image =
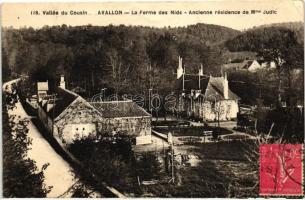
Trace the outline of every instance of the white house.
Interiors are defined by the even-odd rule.
[[[247,68],[248,71],[254,72],[263,68],[256,60],[252,60],[254,61],[251,61],[248,63],[249,64],[244,67]]]
[[[243,71],[256,72],[259,70],[266,69],[273,69],[276,67],[274,62],[265,62],[257,60],[244,60],[244,61],[236,63],[228,63],[223,65],[222,68],[225,71],[231,70],[236,71],[245,70]]]
[[[231,120],[237,118],[237,114],[239,111],[238,102],[240,98],[230,90],[229,85],[226,74],[224,77],[220,77],[204,76],[202,72],[202,67],[201,67],[198,74],[190,75],[185,74],[185,68],[183,74],[179,77],[177,77],[177,83],[176,87],[178,95],[178,101],[177,112],[186,114],[188,117],[192,117],[206,121],[213,121],[218,120],[224,121]]]

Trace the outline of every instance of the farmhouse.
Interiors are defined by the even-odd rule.
[[[197,75],[191,74],[186,74],[185,69],[182,69],[182,59],[179,58],[179,65],[177,71],[177,83],[176,87],[178,95],[178,104],[177,111],[180,113],[184,113],[186,116],[191,117],[205,121],[213,121],[218,120],[224,121],[231,120],[237,118],[237,114],[239,111],[238,102],[240,98],[230,90],[226,74],[224,77],[217,77],[207,76],[203,75],[203,71],[202,66]]]
[[[222,69],[225,71],[238,71],[242,70],[251,72],[255,72],[262,69],[271,69],[275,68],[275,63],[273,62],[264,62],[260,60],[244,60],[241,62],[234,62],[228,63],[223,65]]]
[[[38,116],[46,128],[56,137],[60,139],[62,143],[68,144],[78,137],[100,134],[115,134],[118,132],[122,132],[132,136],[136,139],[137,144],[150,143],[151,141],[151,129],[150,125],[151,121],[151,115],[149,114],[142,108],[130,100],[102,102],[89,102],[77,94],[66,89],[64,83],[64,79],[61,77],[61,83],[54,94],[45,96],[38,104]]]

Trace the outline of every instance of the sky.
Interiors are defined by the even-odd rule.
[[[299,0],[246,0],[242,1],[238,0],[215,0],[202,2],[195,1],[191,2],[139,2],[135,3],[131,2],[115,2],[109,3],[105,2],[91,3],[86,2],[78,3],[64,3],[60,2],[52,3],[3,3],[1,9],[1,26],[6,27],[11,26],[15,28],[26,27],[40,28],[46,25],[50,26],[55,25],[60,25],[64,24],[73,26],[90,24],[93,25],[110,25],[108,24],[118,25],[122,24],[127,25],[136,25],[160,27],[169,26],[173,27],[190,25],[191,24],[201,23],[221,25],[239,30],[242,30],[265,24],[287,22],[304,21],[304,14],[303,1]],[[89,15],[43,15],[42,11],[48,10],[65,11],[69,13],[72,11],[86,11]],[[250,14],[235,14],[227,15],[214,13],[218,10],[243,11],[260,10],[262,13]],[[124,15],[98,15],[98,11],[107,11],[111,11],[120,10],[124,12],[130,12],[130,14]],[[206,11],[212,11],[213,15],[189,15],[188,12],[197,10]],[[170,12],[171,10],[182,11],[183,15],[159,15],[158,11],[165,11]],[[139,14],[135,15],[131,15],[131,11],[141,11],[156,11],[157,15],[145,15]],[[272,10],[277,14],[262,14],[266,11]],[[31,15],[31,11],[38,11],[41,15]]]

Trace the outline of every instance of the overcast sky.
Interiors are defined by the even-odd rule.
[[[163,3],[159,2],[151,3],[144,2],[136,3],[81,3],[75,4],[71,3],[25,4],[6,4],[2,5],[2,13],[1,22],[4,27],[12,26],[16,28],[23,27],[30,27],[39,28],[45,25],[60,25],[65,24],[74,26],[91,24],[94,25],[107,25],[111,24],[116,25],[122,24],[129,25],[139,25],[160,27],[169,26],[185,26],[190,24],[203,23],[222,25],[236,29],[241,30],[264,24],[297,21],[303,21],[304,17],[304,12],[302,0],[295,1],[291,0],[266,0],[254,1],[250,0],[246,1],[217,1],[198,2],[173,2]],[[179,15],[97,15],[99,10],[105,10],[140,11],[162,11],[179,10],[188,12],[192,10],[212,11],[213,15],[191,15],[187,14]],[[229,10],[233,11],[254,10],[275,10],[278,14],[268,14],[228,15],[215,15],[214,12],[218,10]],[[70,10],[81,11],[83,10],[88,12],[88,15],[74,16],[70,15],[64,16],[47,16],[42,14],[42,10],[53,10],[70,12]],[[39,10],[40,16],[30,14],[33,10]]]

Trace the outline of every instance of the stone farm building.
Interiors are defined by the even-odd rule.
[[[48,130],[63,143],[69,144],[77,137],[88,136],[92,134],[94,135],[98,133],[104,134],[114,134],[118,132],[123,132],[136,138],[136,144],[151,143],[151,115],[131,100],[117,101],[93,102],[89,102],[87,101],[79,95],[66,89],[64,85],[61,84],[54,95],[45,95],[43,99],[38,104],[38,116]]]
[[[273,62],[267,63],[269,62],[264,62],[260,60],[244,60],[241,62],[233,62],[225,64],[222,66],[222,70],[225,71],[241,71],[256,72],[263,69],[274,69],[275,67],[275,63]]]
[[[202,66],[198,74],[185,74],[185,68],[182,67],[182,60],[183,59],[179,58],[179,65],[177,71],[177,76],[176,89],[178,96],[178,104],[177,109],[178,113],[184,113],[186,116],[191,117],[205,121],[215,121],[219,119],[221,121],[225,121],[235,119],[237,118],[237,114],[239,111],[238,100],[239,102],[240,98],[230,90],[226,74],[224,77],[217,77],[207,76],[203,75],[203,71]]]

